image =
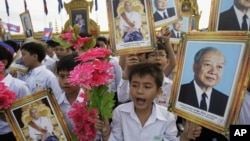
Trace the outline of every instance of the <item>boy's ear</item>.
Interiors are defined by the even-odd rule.
[[[38,55],[36,54],[31,55],[37,60],[38,60]]]

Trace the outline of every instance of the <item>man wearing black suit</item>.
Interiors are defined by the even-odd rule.
[[[223,117],[225,112],[226,106],[227,106],[228,96],[219,91],[214,88],[213,87],[219,83],[221,79],[223,72],[225,64],[225,58],[223,54],[217,49],[213,47],[207,47],[200,49],[196,54],[194,60],[193,68],[194,76],[194,80],[187,84],[183,84],[181,87],[179,95],[179,101],[184,103],[201,109],[217,115]]]
[[[182,28],[183,30],[183,21],[181,20],[178,21],[172,24],[173,28],[171,31],[171,38],[181,38],[181,34],[183,33]]]
[[[245,0],[234,0],[234,5],[229,9],[221,13],[220,13],[218,26],[218,30],[249,30],[250,14],[250,9],[249,11],[250,6],[250,2]]]
[[[174,7],[168,8],[167,7],[168,0],[154,0],[154,3],[156,10],[154,13],[154,22],[158,22],[158,21],[162,20],[175,16],[175,9]]]

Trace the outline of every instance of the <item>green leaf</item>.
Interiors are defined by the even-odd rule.
[[[54,41],[59,43],[62,47],[67,48],[71,47],[70,46],[70,44],[66,42],[66,41],[61,38],[59,37],[61,36],[57,36],[53,37],[53,39]]]
[[[78,135],[72,134],[72,141],[79,141],[78,137],[76,136]]]
[[[90,42],[86,42],[83,47],[82,50],[85,51],[89,50],[90,49],[95,47],[96,43],[96,38],[94,37],[88,37],[90,38]]]
[[[80,28],[78,24],[75,24],[73,27],[74,34],[77,36],[80,34]]]
[[[88,93],[88,97],[90,101],[89,110],[94,109],[92,108],[97,108],[100,116],[106,119],[108,119],[112,117],[112,114],[113,108],[115,104],[114,95],[115,97],[114,93],[110,92],[108,92],[108,86],[104,85],[98,87],[96,87],[89,91]]]

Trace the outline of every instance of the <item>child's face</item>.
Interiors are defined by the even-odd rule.
[[[69,71],[59,71],[58,73],[58,77],[59,83],[62,89],[66,94],[66,95],[69,94],[74,93],[78,93],[80,89],[80,88],[79,86],[75,86],[69,85],[71,84],[67,82],[69,81],[67,80],[69,76],[70,72],[69,74]]]
[[[66,49],[61,46],[56,46],[54,50],[56,54],[59,59],[63,57],[64,56],[68,55],[70,51],[69,49]]]
[[[34,56],[38,56],[34,54],[30,54],[27,50],[23,49],[21,51],[22,57],[21,55],[21,59],[24,65],[25,66],[29,68],[33,68],[32,67],[35,61],[36,62],[37,61],[37,57]]]
[[[148,55],[147,62],[150,63],[157,64],[163,71],[163,68],[167,65],[168,61],[167,56],[166,58],[166,54],[164,50],[158,50],[149,54]]]
[[[152,103],[157,96],[161,94],[162,91],[161,88],[157,88],[155,81],[155,80],[152,76],[148,74],[142,77],[136,74],[137,75],[132,76],[131,82],[130,85],[130,93],[135,106],[136,110],[150,110],[152,107]]]

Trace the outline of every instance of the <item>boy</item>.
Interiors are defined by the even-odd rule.
[[[190,139],[194,139],[199,136],[201,127],[197,127],[192,129],[188,129],[190,124],[186,124],[186,127],[183,133],[177,138],[177,129],[175,123],[175,115],[169,112],[166,107],[158,105],[154,102],[155,98],[161,95],[162,90],[161,88],[163,81],[164,75],[161,69],[156,65],[149,63],[140,63],[131,67],[128,77],[130,84],[130,91],[132,102],[126,103],[119,106],[114,110],[113,115],[111,126],[113,128],[110,128],[108,122],[97,119],[95,123],[95,128],[100,130],[102,133],[102,139],[112,141],[120,141],[124,140],[128,141],[149,140],[156,140],[160,141],[164,140],[173,141],[189,141]],[[192,135],[187,136],[188,130],[192,131]]]
[[[3,79],[1,80],[0,81],[4,83],[7,87],[15,93],[17,97],[17,99],[19,99],[25,96],[30,94],[30,91],[27,84],[24,82],[18,79],[14,78],[9,74],[6,71],[9,67],[13,60],[13,55],[15,52],[15,50],[9,45],[5,43],[1,42],[0,43],[0,62],[4,64],[5,68],[4,70],[0,72],[0,75],[3,76]],[[12,141],[16,141],[15,136],[14,136],[8,123],[5,118],[4,114],[0,114],[0,136],[1,140]]]
[[[76,59],[77,55],[70,54],[65,56],[60,59],[57,66],[57,70],[58,80],[61,87],[64,92],[61,96],[58,101],[59,105],[64,117],[69,128],[71,133],[73,133],[74,124],[72,120],[68,117],[68,113],[70,110],[72,106],[73,102],[82,100],[80,98],[80,96],[78,99],[78,95],[84,91],[79,87],[81,86],[74,86],[70,85],[70,84],[67,79],[68,79],[70,72],[71,71],[73,70],[75,66],[76,66],[81,62],[75,61],[75,57]]]
[[[22,53],[21,59],[24,65],[28,68],[28,73],[23,76],[19,76],[20,79],[24,81],[28,84],[32,94],[33,93],[34,93],[47,88],[51,88],[54,94],[56,99],[58,100],[62,93],[62,91],[59,85],[58,81],[56,77],[51,71],[47,69],[45,65],[42,65],[42,61],[45,57],[46,53],[45,51],[45,47],[41,44],[37,42],[31,42],[33,41],[26,43],[21,47],[21,55]]]
[[[69,54],[71,54],[71,52],[70,48],[67,48],[67,49],[61,46],[59,43],[55,42],[55,45],[54,50],[56,55],[59,61],[63,56],[65,56]]]
[[[46,53],[48,56],[56,61],[58,61],[58,59],[55,52],[55,47],[59,45],[60,44],[52,40],[47,40],[49,41],[46,41],[47,46]]]

